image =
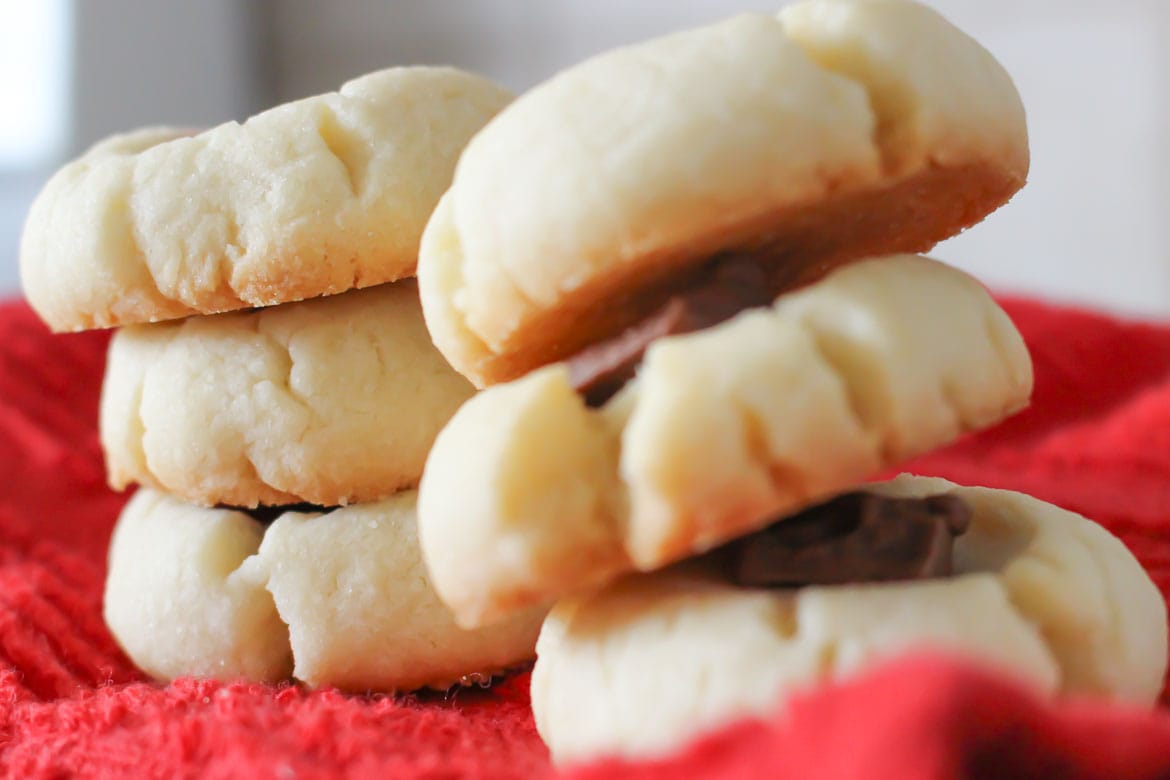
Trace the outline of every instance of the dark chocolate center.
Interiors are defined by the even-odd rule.
[[[216,508],[227,509],[244,513],[264,525],[269,525],[286,512],[313,513],[326,513],[337,507],[328,507],[307,503],[299,503],[286,505],[259,505],[253,508],[225,505],[217,505]]]
[[[590,346],[568,359],[569,380],[591,408],[601,406],[633,378],[647,348],[655,339],[705,329],[729,319],[745,309],[769,305],[774,299],[774,290],[757,254],[723,254],[711,261],[690,285],[672,296],[659,309],[618,335]]]
[[[775,523],[755,533],[730,542],[715,553],[725,560],[732,582],[747,587],[785,587],[923,579],[950,576],[954,538],[966,532],[972,512],[959,497],[944,494],[922,498],[892,498],[861,491],[843,495]]]

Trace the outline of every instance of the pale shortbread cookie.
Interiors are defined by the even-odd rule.
[[[763,250],[783,277],[795,266],[833,264],[876,254],[923,250],[983,218],[1024,184],[1029,161],[1024,110],[1010,78],[990,54],[932,10],[906,0],[813,0],[788,7],[777,17],[755,14],[602,54],[538,86],[505,109],[470,142],[423,238],[418,272],[426,317],[437,344],[454,366],[480,386],[511,379],[623,328],[662,300],[663,287],[720,249]]]
[[[519,606],[545,602],[628,569],[652,570],[749,531],[866,478],[882,468],[947,443],[964,432],[986,427],[1027,404],[1032,385],[1031,358],[1010,320],[973,278],[931,259],[905,255],[871,259],[841,268],[817,284],[708,329],[652,342],[635,379],[602,409],[589,409],[570,385],[565,364],[546,367],[515,381],[485,389],[466,403],[437,437],[420,486],[420,536],[436,590],[465,625],[478,625]]]
[[[239,124],[233,121],[189,138],[169,129],[143,131],[101,142],[53,176],[33,204],[25,228],[20,251],[23,287],[32,306],[55,331],[68,331],[144,322],[293,301],[413,276],[422,228],[451,177],[457,157],[471,135],[510,100],[510,93],[480,77],[450,68],[394,68],[349,81],[339,91],[279,106]]]
[[[430,342],[422,317],[413,279],[368,289],[275,307],[120,329],[111,342],[101,401],[100,425],[109,481],[118,490],[133,482],[156,486],[194,503],[248,506],[305,502],[328,506],[384,498],[402,487],[416,487],[434,436],[474,388],[449,367]]]
[[[264,589],[264,582],[240,565],[256,552],[263,535],[263,527],[243,512],[194,507],[144,488],[133,497],[121,514],[111,539],[104,602],[104,618],[113,635],[139,668],[157,680],[187,675],[225,679],[241,677],[265,682],[287,678],[293,668],[287,627],[279,618],[271,595]]]
[[[160,681],[186,675],[271,681],[293,676],[313,686],[334,686],[350,691],[444,689],[462,680],[478,682],[531,658],[543,611],[530,610],[484,630],[461,630],[430,587],[418,550],[414,491],[406,491],[384,501],[317,514],[286,512],[267,528],[241,511],[193,507],[154,490],[139,490],[119,519],[111,544],[104,617],[116,639],[139,667]]]
[[[823,681],[840,679],[876,661],[916,648],[936,648],[972,657],[1014,674],[1044,692],[1091,695],[1149,705],[1159,696],[1167,659],[1166,606],[1157,589],[1124,545],[1093,521],[1022,494],[982,488],[960,488],[943,480],[906,477],[877,486],[881,493],[918,496],[953,491],[973,508],[972,528],[955,542],[956,577],[931,581],[776,590],[744,589],[725,582],[707,560],[689,561],[665,572],[630,576],[596,594],[567,599],[556,605],[542,629],[532,681],[532,703],[538,729],[558,763],[585,761],[604,755],[642,757],[669,752],[698,734],[740,716],[772,714],[789,694]]]

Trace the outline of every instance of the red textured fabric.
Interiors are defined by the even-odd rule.
[[[471,690],[449,697],[352,697],[329,691],[187,680],[163,687],[146,682],[120,652],[100,621],[100,601],[108,533],[125,498],[106,490],[96,432],[97,402],[107,334],[50,336],[23,303],[0,305],[0,749],[0,771],[10,777],[447,777],[538,778],[553,775],[528,711],[527,674],[485,691]],[[1089,701],[1040,702],[1010,682],[965,663],[932,656],[908,656],[846,683],[807,692],[782,716],[728,727],[663,761],[642,764],[602,763],[568,772],[580,779],[617,777],[824,778],[867,777],[928,778],[973,777],[1170,778],[1170,698],[1152,713]],[[906,467],[964,482],[1024,490],[1092,517],[1120,536],[1148,569],[1164,595],[1170,592],[1170,330],[1017,300],[1004,303],[1030,344],[1038,376],[1033,407],[1007,423]]]
[[[1170,715],[1081,701],[1045,704],[998,676],[940,656],[912,654],[842,685],[827,686],[792,700],[786,717],[742,723],[704,739],[669,760],[640,765],[607,762],[572,773],[573,779],[701,777],[740,780],[783,778],[896,778],[900,780],[934,780],[938,778],[1027,778],[1132,780],[1170,777]]]

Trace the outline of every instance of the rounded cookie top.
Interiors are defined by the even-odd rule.
[[[572,353],[592,340],[619,332],[661,300],[655,294],[708,257],[725,249],[759,251],[783,276],[798,264],[826,265],[868,255],[925,250],[1002,205],[1025,181],[1029,161],[1024,111],[1010,78],[990,54],[931,10],[907,0],[812,0],[785,9],[778,17],[756,14],[609,52],[568,70],[521,97],[479,132],[462,155],[452,184],[424,233],[418,272],[426,317],[437,344],[454,366],[480,386],[509,379]]]
[[[53,176],[33,203],[25,227],[20,251],[22,284],[33,309],[56,331],[72,331],[154,321],[300,300],[413,276],[422,228],[451,177],[458,154],[472,135],[510,100],[511,94],[484,78],[450,68],[392,68],[349,81],[337,91],[275,107],[240,123],[230,122],[195,135],[171,129],[150,129],[102,141]]]
[[[1045,692],[1085,695],[1150,704],[1160,691],[1167,660],[1165,604],[1153,583],[1121,542],[1092,521],[1031,497],[1003,490],[959,487],[943,480],[904,476],[866,488],[899,498],[951,493],[973,510],[970,530],[955,540],[954,576],[921,581],[766,590],[734,586],[711,559],[694,560],[652,575],[632,575],[594,594],[572,597],[557,604],[542,628],[532,680],[532,704],[538,729],[558,763],[618,755],[641,758],[668,752],[703,732],[741,716],[772,714],[789,693],[842,677],[911,649],[932,648],[967,656],[1009,672]]]
[[[410,690],[479,681],[531,659],[543,611],[528,611],[482,631],[460,630],[430,587],[418,550],[414,491],[404,491],[386,500],[326,512],[285,512],[267,526],[245,512],[190,506],[157,491],[142,489],[131,499],[120,517],[112,538],[104,602],[105,620],[119,643],[139,667],[160,681],[188,675],[273,681],[293,676],[313,686],[335,686],[352,692]]]
[[[1032,366],[1025,344],[1008,317],[976,280],[952,267],[917,255],[876,257],[842,267],[815,284],[705,330],[658,339],[649,346],[633,380],[601,408],[591,408],[571,384],[565,363],[545,367],[516,380],[487,388],[468,400],[439,434],[428,457],[420,489],[420,538],[437,592],[467,625],[477,625],[525,604],[542,603],[607,580],[624,571],[656,569],[746,533],[869,478],[884,468],[951,442],[963,433],[987,427],[1026,405],[1032,390]]]
[[[286,305],[119,329],[111,340],[100,408],[100,431],[110,485],[118,490],[134,482],[158,487],[194,503],[252,507],[261,504],[309,503],[329,506],[383,498],[400,489],[417,485],[434,436],[475,389],[446,363],[430,341],[423,322],[414,279]]]

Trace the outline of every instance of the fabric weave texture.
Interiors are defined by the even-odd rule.
[[[95,420],[108,333],[51,336],[21,301],[0,305],[0,773],[8,777],[537,778],[556,776],[533,726],[524,672],[489,688],[413,696],[346,696],[335,691],[186,679],[164,686],[148,682],[121,653],[100,619],[106,547],[117,513],[127,498],[106,488]],[[1170,695],[1153,712],[1087,700],[1040,701],[1015,682],[961,660],[914,652],[849,680],[805,692],[771,718],[730,725],[663,760],[641,763],[605,762],[560,772],[576,778],[963,778],[967,777],[1170,778]],[[900,468],[974,484],[1022,490],[1097,520],[1119,536],[1144,564],[1165,597],[1170,591],[1170,329],[1015,298],[1001,301],[1029,343],[1038,376],[1032,407],[1006,423]]]

